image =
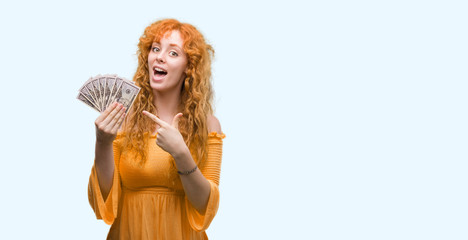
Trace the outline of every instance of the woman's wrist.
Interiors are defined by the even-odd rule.
[[[99,147],[104,147],[104,148],[108,147],[112,147],[113,143],[113,139],[112,141],[106,140],[108,141],[103,140],[105,141],[97,139],[96,140],[96,146]]]
[[[184,146],[173,152],[175,153],[171,154],[176,161],[180,159],[191,155],[191,154],[187,146],[184,145]]]
[[[197,166],[192,157],[191,154],[190,150],[186,147],[181,149],[177,152],[177,153],[173,155],[175,161],[176,167],[179,173],[183,173],[180,175],[189,175],[187,174],[182,174],[185,173],[189,172],[191,173],[195,171]]]
[[[198,167],[196,164],[195,167],[193,169],[186,171],[179,171],[179,170],[177,171],[179,175],[185,175],[185,176],[189,175],[194,172],[195,172]]]

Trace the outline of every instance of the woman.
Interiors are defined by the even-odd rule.
[[[95,160],[91,173],[88,190],[89,201],[98,219],[102,219],[111,226],[107,239],[208,239],[205,232],[217,212],[219,200],[218,186],[222,153],[222,140],[225,136],[221,131],[220,123],[212,114],[211,59],[214,51],[196,28],[189,24],[179,22],[173,18],[155,22],[146,28],[138,45],[138,66],[133,81],[142,89],[126,115],[126,110],[120,103],[114,103],[96,119],[96,143]]]

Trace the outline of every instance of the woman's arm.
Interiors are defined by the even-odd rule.
[[[96,131],[95,160],[95,166],[100,189],[104,200],[105,201],[112,187],[114,168],[113,142],[116,137],[119,128],[125,116],[125,109],[123,105],[115,102],[115,103],[109,106],[95,121]]]
[[[100,142],[96,141],[95,152],[95,160],[94,164],[96,169],[99,186],[101,190],[104,201],[106,200],[112,186],[114,170],[114,163],[113,148],[112,143],[108,144],[98,143]]]
[[[198,168],[194,172],[188,175],[179,175],[186,195],[188,199],[197,210],[200,214],[204,214],[206,210],[207,205],[210,194],[210,184]],[[173,156],[175,160],[177,169],[182,172],[188,171],[196,167],[196,165],[192,157],[190,152],[187,147],[187,150],[183,152],[179,155]]]
[[[204,214],[207,206],[208,200],[210,196],[210,184],[197,167],[196,171],[188,175],[179,175],[186,195],[188,199],[197,210],[202,214]],[[190,151],[187,146],[180,154],[173,156],[175,160],[176,166],[179,171],[184,172],[189,171],[195,168],[196,164],[191,155]],[[213,116],[208,116],[208,126],[209,132],[214,132],[221,133],[221,127],[218,119]]]
[[[158,134],[156,140],[156,144],[174,157],[177,169],[182,172],[189,171],[195,168],[196,164],[191,155],[190,151],[185,143],[183,138],[178,129],[179,120],[183,113],[179,113],[175,115],[171,124],[170,124],[160,119],[153,114],[147,111],[142,111],[142,113],[157,123],[161,127],[157,130]],[[181,175],[181,180],[187,197],[192,204],[200,213],[204,213],[209,199],[211,186],[207,179],[202,174],[198,168],[197,170],[189,175]],[[213,116],[208,116],[208,127],[209,131],[215,131],[221,134],[221,129],[219,121]]]

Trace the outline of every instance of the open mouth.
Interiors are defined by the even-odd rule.
[[[167,75],[167,71],[161,68],[155,67],[153,68],[154,74],[157,77],[163,77]]]

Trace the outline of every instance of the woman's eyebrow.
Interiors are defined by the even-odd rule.
[[[178,45],[174,43],[170,43],[169,46],[171,47],[175,47],[182,51],[182,48]],[[160,46],[161,44],[157,42],[153,42],[152,46],[153,44],[153,46],[156,45]]]
[[[172,43],[168,45],[170,45],[170,46],[179,48],[180,50],[181,48],[179,45]]]

